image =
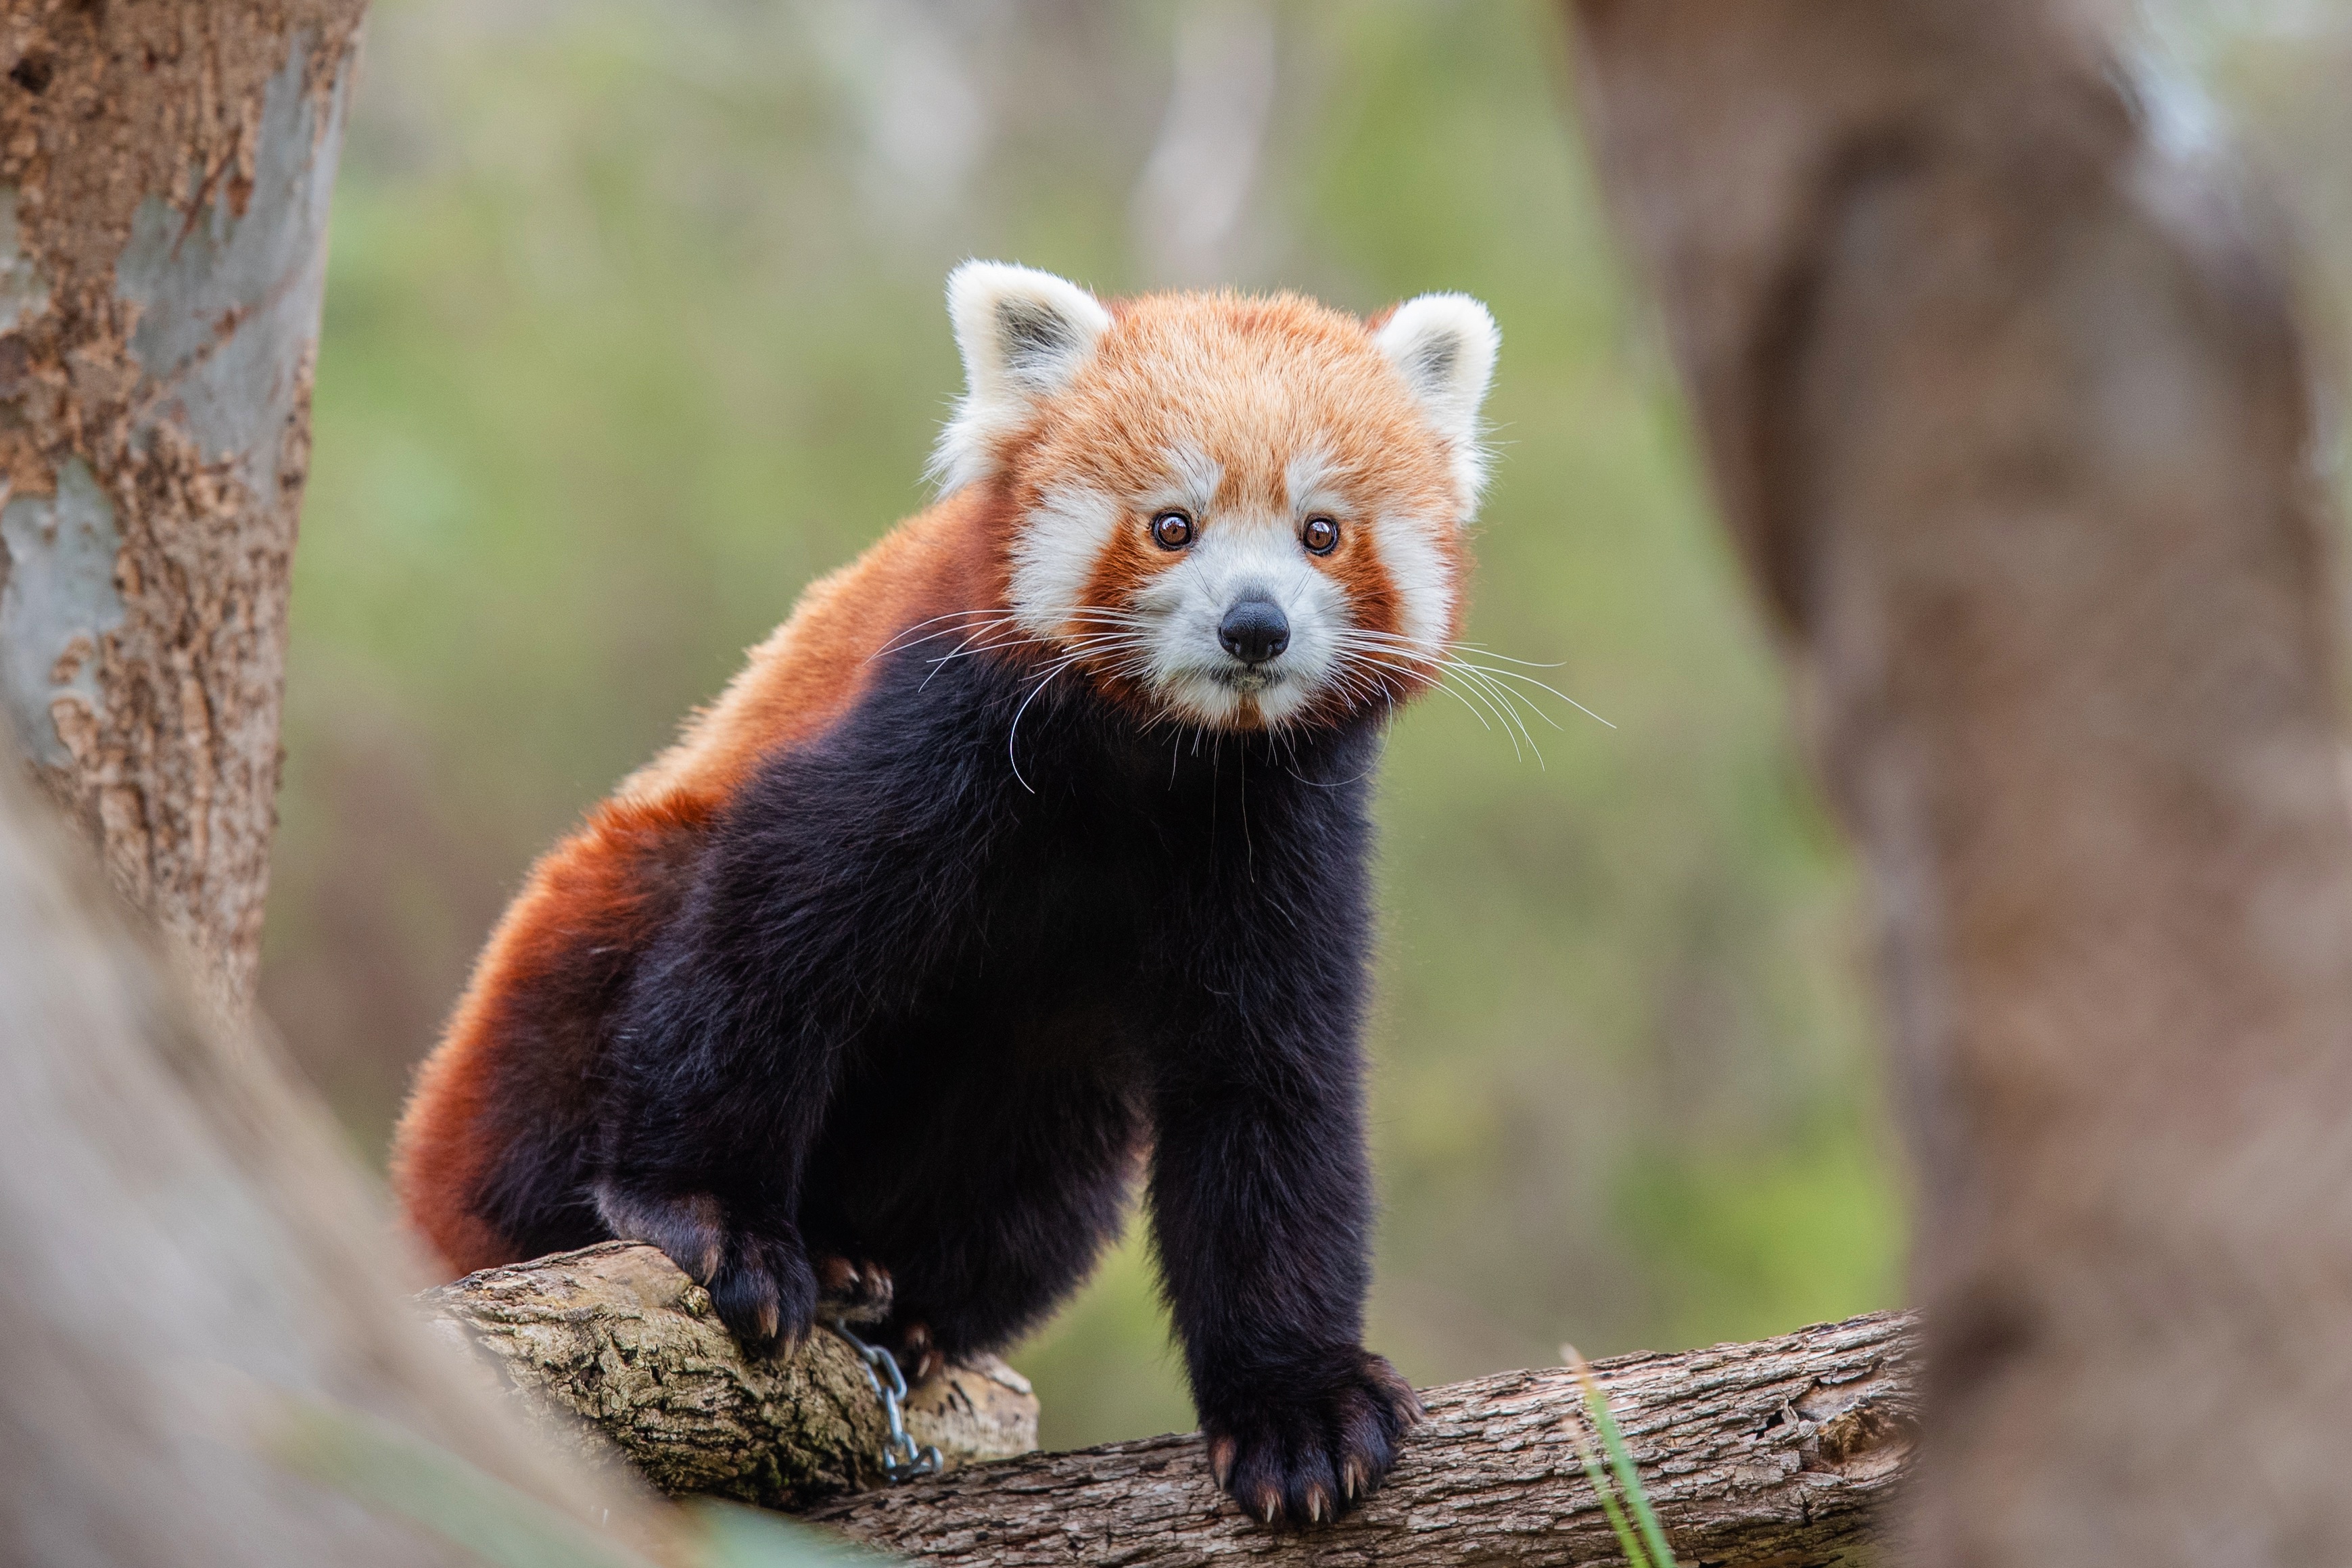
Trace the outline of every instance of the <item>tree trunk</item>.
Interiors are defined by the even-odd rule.
[[[2305,356],[2275,238],[2221,155],[2158,132],[2166,89],[2141,99],[2089,12],[2013,0],[1577,0],[1584,107],[1604,184],[1656,290],[1727,522],[1781,631],[1823,777],[1870,873],[1905,1112],[1921,1175],[1915,1289],[1928,1327],[1920,1556],[1930,1563],[2167,1564],[2352,1561],[2352,844],[2336,734],[2338,645]]]
[[[309,451],[309,401],[323,281],[327,213],[363,0],[147,0],[143,4],[65,5],[13,4],[0,26],[0,705],[48,791],[87,823],[117,884],[186,947],[215,1005],[235,1017],[249,1005],[256,976],[277,781],[289,569]]]

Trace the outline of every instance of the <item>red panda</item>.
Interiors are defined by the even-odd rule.
[[[807,1333],[822,1296],[889,1294],[888,1340],[911,1360],[1003,1347],[1067,1297],[1120,1224],[1133,1172],[1145,1169],[1157,1255],[1217,1479],[1255,1516],[1301,1524],[1336,1516],[1382,1478],[1420,1409],[1408,1385],[1360,1343],[1371,1218],[1358,1058],[1370,944],[1369,781],[1391,710],[1433,684],[1462,619],[1465,536],[1484,478],[1477,418],[1498,345],[1488,312],[1461,295],[1423,296],[1368,322],[1292,295],[1167,294],[1111,302],[1035,270],[974,261],[952,274],[948,299],[969,385],[936,450],[942,498],[808,591],[719,699],[539,862],[492,937],[397,1129],[393,1179],[406,1222],[459,1272],[620,1236],[663,1247],[754,1351]]]

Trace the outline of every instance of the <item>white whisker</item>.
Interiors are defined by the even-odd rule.
[[[1559,664],[1519,660],[1488,651],[1483,645],[1465,643],[1441,647],[1419,639],[1368,629],[1354,629],[1342,634],[1342,642],[1353,641],[1359,647],[1371,647],[1422,665],[1454,670],[1464,679],[1523,700],[1557,730],[1565,727],[1525,694],[1501,683],[1515,682],[1536,688],[1564,702],[1607,727],[1615,728],[1614,724],[1549,684],[1520,673],[1521,669],[1559,668]],[[1519,666],[1517,670],[1500,668],[1486,660]],[[1475,653],[1475,658],[1462,657],[1461,649]]]
[[[919,638],[911,636],[924,628],[952,621],[969,622],[977,616],[997,623],[1008,622],[1015,619],[1009,612],[995,608],[981,608],[953,612],[926,619],[902,629],[867,657],[869,661],[898,650],[969,629],[964,626],[951,626]]]
[[[1084,656],[1073,653],[1057,662],[1034,683],[1016,711],[1008,734],[1008,759],[1016,780],[1033,795],[1037,793],[1019,769],[1016,749],[1017,734],[1022,716],[1039,694],[1063,671]]]
[[[1546,683],[1513,671],[1495,669],[1483,664],[1469,664],[1491,678],[1520,682],[1536,687],[1565,702],[1610,728],[1618,727],[1570,696]]]
[[[1470,698],[1440,677],[1428,677],[1433,689],[1441,691],[1464,706],[1481,725],[1491,731],[1495,727],[1486,716]],[[1419,673],[1368,655],[1359,651],[1343,652],[1343,657],[1358,664],[1370,664],[1411,678],[1417,677]],[[1516,757],[1517,753],[1517,744],[1515,737],[1512,742]],[[1384,693],[1390,703],[1393,707],[1393,696]]]

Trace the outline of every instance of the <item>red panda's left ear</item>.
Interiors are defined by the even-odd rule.
[[[1450,293],[1420,296],[1396,308],[1377,329],[1373,339],[1403,378],[1431,427],[1449,446],[1463,521],[1473,516],[1486,478],[1486,453],[1480,442],[1479,411],[1490,382],[1499,344],[1499,331],[1484,304],[1465,295]]]
[[[974,260],[957,267],[947,284],[950,313],[967,375],[967,389],[934,454],[930,470],[947,491],[985,476],[995,465],[993,441],[1025,423],[1037,402],[1063,390],[1089,359],[1110,323],[1109,314],[1089,291],[1057,277],[1023,267]]]

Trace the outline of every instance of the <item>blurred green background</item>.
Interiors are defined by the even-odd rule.
[[[1472,640],[1527,660],[1616,728],[1552,701],[1539,760],[1443,698],[1401,719],[1387,758],[1373,1124],[1384,1208],[1370,1337],[1419,1382],[1553,1361],[1564,1337],[1594,1354],[1754,1336],[1900,1300],[1901,1166],[1881,1104],[1854,874],[1808,783],[1769,644],[1706,510],[1687,429],[1649,316],[1614,256],[1570,120],[1570,71],[1555,9],[1527,0],[1171,5],[854,0],[799,5],[727,0],[376,0],[337,199],[309,498],[297,568],[283,792],[264,1003],[372,1161],[479,943],[533,856],[716,690],[803,586],[922,504],[921,465],[959,376],[940,294],[947,269],[975,254],[1045,266],[1110,293],[1187,282],[1294,287],[1360,311],[1426,289],[1467,289],[1490,302],[1505,336],[1491,413],[1501,455],[1480,538]],[[1138,1234],[1013,1361],[1039,1384],[1049,1447],[1146,1434],[1192,1424]],[[2287,158],[2322,242],[2340,240],[2348,204],[2308,149],[2346,145],[2345,52],[2326,12],[2167,10],[2167,59],[2221,87]]]

